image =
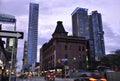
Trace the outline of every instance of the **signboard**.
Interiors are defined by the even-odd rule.
[[[12,31],[5,31],[1,30],[0,33],[0,37],[10,38],[14,38],[23,39],[23,32],[19,32],[15,31],[16,32]]]
[[[64,62],[69,60],[65,58],[64,58],[61,60]]]

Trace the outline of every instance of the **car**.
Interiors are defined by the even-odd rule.
[[[98,72],[83,72],[85,73],[81,73],[80,77],[73,80],[76,81],[107,81],[107,79],[105,77],[101,76],[102,75]]]

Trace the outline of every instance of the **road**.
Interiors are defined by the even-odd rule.
[[[33,78],[25,78],[27,79],[23,78],[25,79],[17,78],[17,80],[15,81],[47,81],[43,79],[45,78],[41,77],[35,77]],[[55,81],[73,81],[73,79],[68,79],[56,78]]]

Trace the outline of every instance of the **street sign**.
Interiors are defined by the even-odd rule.
[[[14,38],[23,39],[23,35],[24,33],[23,32],[11,31],[7,31],[1,30],[0,33],[0,37],[10,38]]]
[[[61,60],[64,62],[69,60],[65,58],[64,58]]]

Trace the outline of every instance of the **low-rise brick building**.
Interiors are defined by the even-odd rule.
[[[87,67],[87,62],[86,43],[87,42],[85,38],[84,37],[80,37],[68,36],[68,32],[66,32],[63,26],[61,21],[58,21],[57,24],[56,28],[53,34],[52,33],[52,37],[48,43],[46,43],[41,47],[40,52],[40,59],[42,70],[48,70],[56,68],[62,68],[63,66],[67,66],[67,69],[72,69],[70,70],[77,69],[75,70],[86,69]]]

